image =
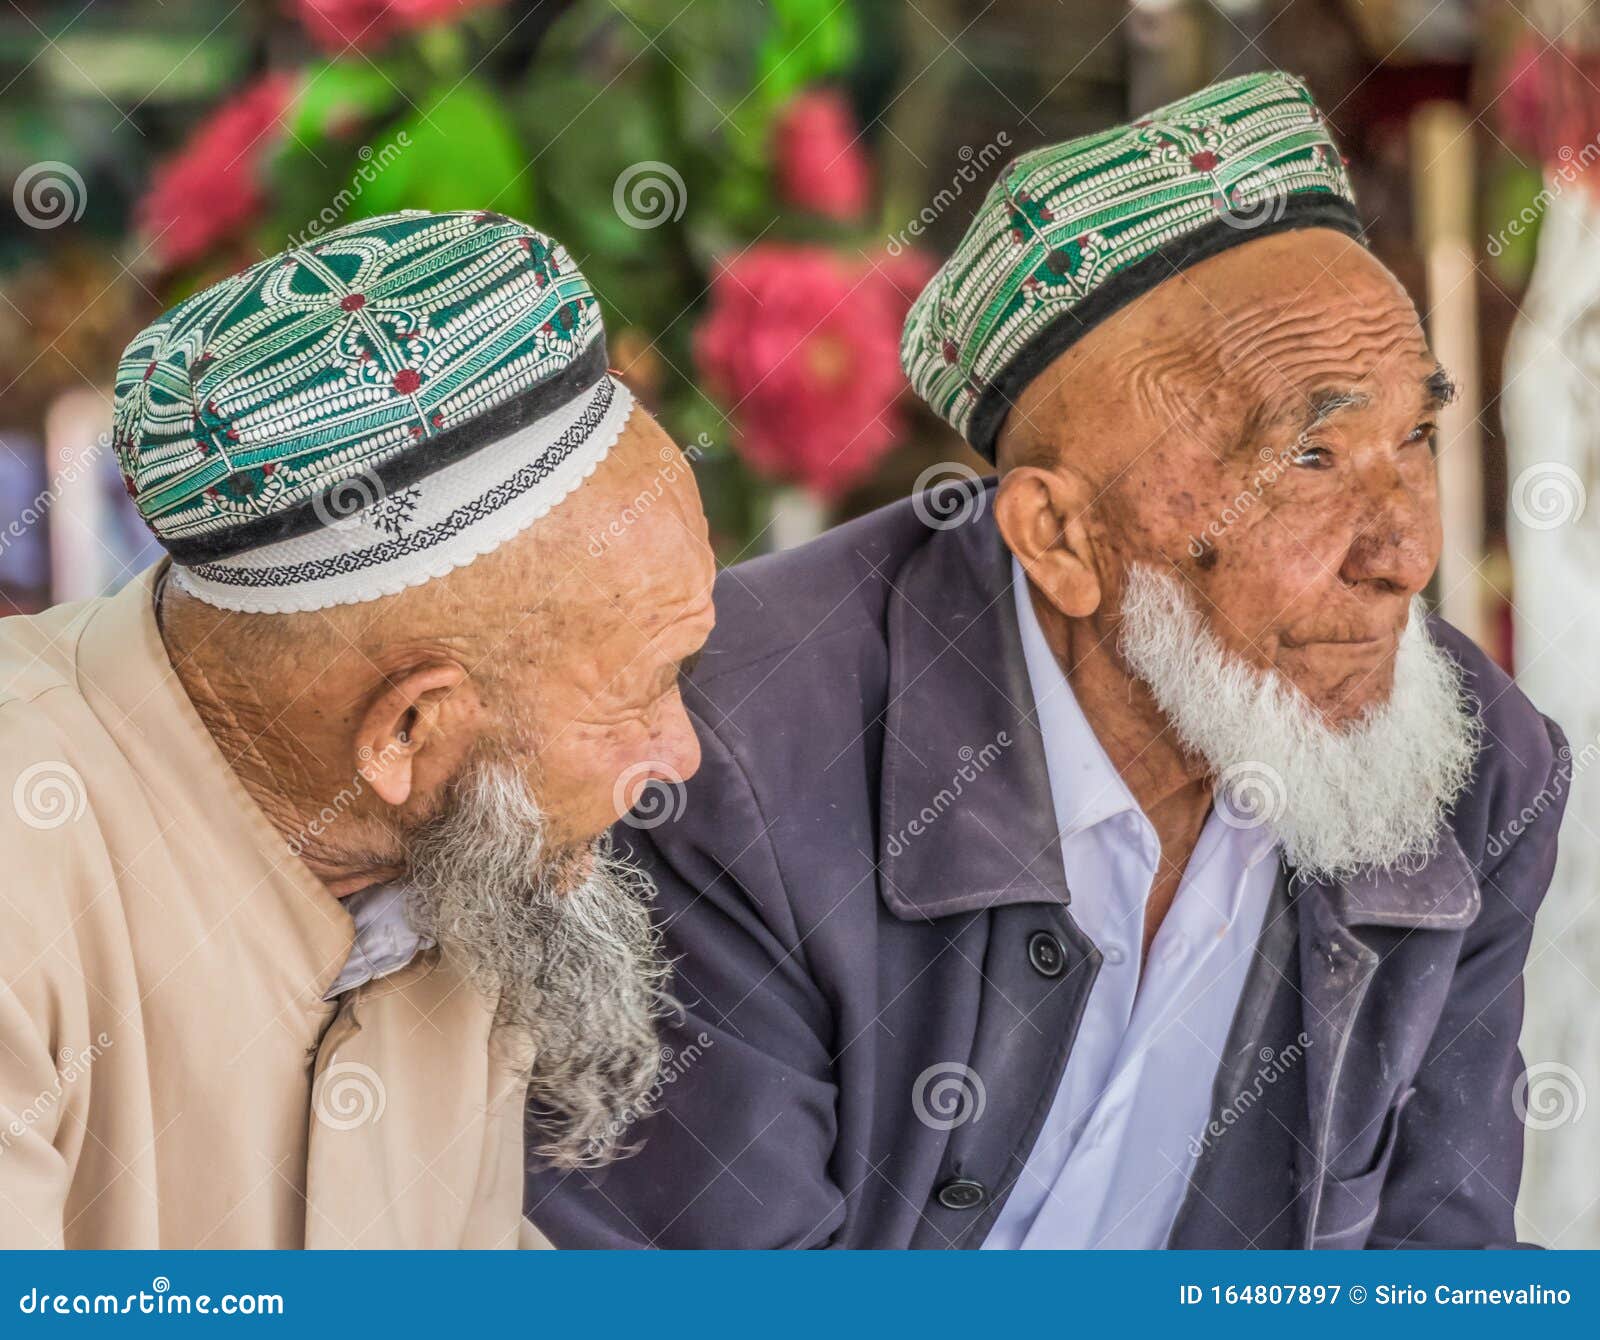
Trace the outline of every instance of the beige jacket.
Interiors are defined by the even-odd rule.
[[[521,1102],[517,1087],[492,1057],[489,1010],[430,950],[396,974],[323,1001],[352,946],[353,922],[247,796],[172,673],[154,618],[155,568],[116,596],[0,621],[0,1247],[172,1248],[517,1246],[521,1227]]]

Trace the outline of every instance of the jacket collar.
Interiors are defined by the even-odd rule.
[[[929,919],[1022,902],[1070,903],[1059,848],[1045,754],[1011,589],[1011,559],[992,518],[993,482],[974,487],[970,517],[958,526],[936,531],[892,579],[888,611],[889,675],[879,805],[879,870],[884,902],[901,919]],[[1342,925],[1461,929],[1473,923],[1481,904],[1477,881],[1453,831],[1445,825],[1431,858],[1413,872],[1365,871],[1342,882],[1314,885],[1328,917]]]
[[[969,506],[951,511],[976,513],[957,526],[936,531],[893,578],[888,611],[889,678],[880,792],[879,871],[885,903],[901,919],[928,919],[1021,902],[1069,903],[1053,813],[1044,750],[1024,661],[1011,590],[1010,556],[992,521],[993,484],[973,491]]]

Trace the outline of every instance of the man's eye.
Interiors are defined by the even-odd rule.
[[[1333,454],[1323,446],[1304,446],[1290,455],[1289,459],[1292,465],[1313,469],[1330,469],[1334,462]]]
[[[1435,446],[1437,437],[1437,425],[1430,422],[1417,426],[1403,441],[1403,445],[1409,445],[1424,442],[1431,446]]]

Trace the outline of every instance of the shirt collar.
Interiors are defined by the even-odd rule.
[[[406,887],[400,884],[386,884],[367,888],[345,898],[344,905],[354,921],[355,941],[349,956],[339,974],[323,998],[330,1001],[344,992],[399,971],[411,963],[418,954],[434,946],[434,940],[413,930],[405,915]]]
[[[1147,842],[1156,842],[1154,830],[1087,720],[1060,665],[1049,646],[1035,613],[1026,576],[1015,557],[1011,558],[1012,584],[1025,663],[1035,702],[1037,721],[1044,744],[1059,829],[1063,839],[1089,830],[1126,812],[1136,817]],[[1275,850],[1278,841],[1269,824],[1254,828],[1236,828],[1228,834],[1248,869]]]
[[[1060,833],[1063,838],[1084,832],[1125,812],[1144,818],[1137,802],[1092,729],[1039,624],[1020,563],[1012,557],[1012,583],[1023,652],[1052,783]]]

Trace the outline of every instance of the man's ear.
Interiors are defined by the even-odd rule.
[[[355,767],[380,799],[394,807],[402,806],[415,794],[431,791],[457,773],[476,739],[475,719],[480,705],[463,666],[447,661],[432,661],[387,678],[374,693],[359,718],[355,740]]]
[[[1035,587],[1067,618],[1087,618],[1100,606],[1102,594],[1092,543],[1085,518],[1093,495],[1086,479],[1065,465],[1051,469],[1020,465],[1005,474],[999,484],[994,505],[997,524],[1006,543]]]

